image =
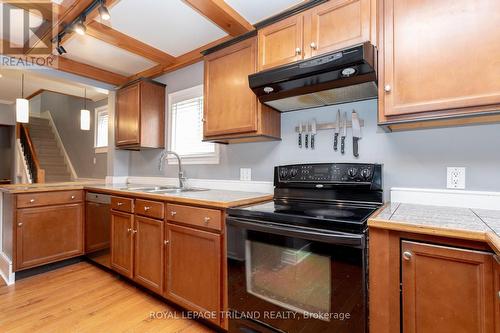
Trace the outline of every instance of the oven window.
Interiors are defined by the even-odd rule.
[[[266,301],[293,311],[303,313],[330,313],[332,287],[331,274],[331,257],[325,255],[312,252],[313,244],[307,240],[292,238],[288,238],[285,244],[262,242],[257,240],[247,239],[245,244],[246,250],[245,263],[247,292]]]

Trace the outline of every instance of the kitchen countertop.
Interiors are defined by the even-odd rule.
[[[493,249],[496,253],[500,255],[500,210],[491,210],[436,206],[401,203],[388,203],[373,216],[368,220],[368,226],[372,228],[377,228],[449,237],[487,242]]]
[[[175,203],[181,203],[199,205],[220,208],[227,208],[273,200],[273,195],[265,193],[210,189],[203,191],[184,192],[178,193],[149,193],[124,189],[128,186],[137,187],[151,187],[156,185],[146,184],[101,184],[94,182],[69,182],[67,183],[36,184],[32,185],[15,185],[1,186],[0,191],[16,194],[67,190],[81,190],[83,189],[96,192],[126,196],[131,196],[164,201]]]

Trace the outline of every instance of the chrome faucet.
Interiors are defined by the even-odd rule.
[[[184,187],[184,181],[187,179],[184,177],[184,173],[182,169],[181,159],[179,155],[175,152],[173,151],[168,151],[166,150],[161,153],[159,164],[159,170],[162,171],[163,169],[164,162],[168,156],[169,155],[173,155],[177,158],[178,162],[178,170],[179,186],[182,190]]]

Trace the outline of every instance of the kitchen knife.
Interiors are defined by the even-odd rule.
[[[338,141],[338,137],[340,132],[340,128],[341,124],[340,125],[341,119],[340,114],[340,110],[337,111],[336,120],[336,126],[334,132],[334,151],[337,151]]]
[[[341,142],[341,153],[344,154],[345,152],[345,141],[347,133],[347,114],[345,111],[342,123],[342,127]]]
[[[299,127],[298,140],[298,147],[301,148],[302,148],[302,140],[303,124],[301,123],[299,123],[298,129]]]
[[[305,148],[308,149],[309,147],[309,138],[310,128],[310,124],[309,122],[305,124],[305,141],[304,139]]]
[[[352,116],[352,126],[353,146],[353,154],[355,157],[359,157],[358,144],[359,139],[362,137],[361,132],[359,117],[357,113],[353,109]]]
[[[311,124],[311,139],[310,146],[311,144],[311,149],[315,149],[315,137],[317,130],[317,125],[316,120],[313,120]]]

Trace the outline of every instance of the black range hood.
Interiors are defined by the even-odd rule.
[[[342,50],[322,55],[317,57],[253,74],[249,76],[249,85],[261,102],[279,111],[285,112],[336,104],[377,98],[377,87],[375,67],[376,49],[368,42],[363,44]]]

